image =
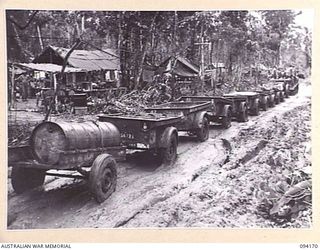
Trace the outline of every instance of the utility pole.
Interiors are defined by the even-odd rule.
[[[201,43],[195,43],[195,45],[200,45],[200,55],[201,59],[200,70],[201,89],[202,93],[204,92],[204,47],[205,45],[209,45],[210,47],[211,43],[207,42],[204,42],[204,38],[202,35],[201,39]]]

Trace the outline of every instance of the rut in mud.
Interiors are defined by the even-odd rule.
[[[202,172],[193,182],[176,195],[165,200],[135,216],[135,220],[130,220],[124,227],[131,227],[153,226],[162,227],[230,227],[252,228],[275,227],[310,227],[310,209],[295,215],[295,220],[275,221],[267,219],[259,210],[259,206],[267,194],[261,188],[262,184],[268,183],[271,187],[286,180],[294,171],[310,166],[311,162],[306,156],[309,152],[295,149],[295,145],[301,148],[310,138],[308,125],[303,122],[310,119],[310,104],[285,113],[279,120],[273,117],[265,129],[254,127],[244,128],[239,131],[239,138],[230,142],[234,147],[229,161],[225,164],[220,166],[214,165]],[[296,121],[297,113],[302,119],[292,127],[292,122]],[[297,144],[291,146],[292,138]],[[279,161],[276,165],[273,159]]]
[[[225,161],[226,155],[224,145],[221,140],[210,140],[205,143],[207,147],[210,147],[211,151],[203,151],[203,145],[200,146],[193,142],[187,143],[194,144],[191,150],[187,150],[179,159],[174,166],[166,167],[162,166],[151,172],[130,167],[130,162],[123,164],[119,164],[120,174],[116,191],[107,201],[100,205],[97,205],[94,200],[91,200],[90,195],[87,191],[84,182],[75,182],[71,184],[65,184],[61,187],[57,186],[51,189],[52,182],[46,185],[44,192],[41,190],[36,190],[26,194],[11,197],[12,201],[24,199],[25,211],[22,206],[12,207],[16,214],[33,215],[33,210],[40,210],[36,218],[29,217],[27,221],[35,224],[25,225],[28,227],[37,227],[35,223],[40,222],[41,224],[51,218],[55,224],[59,221],[64,224],[76,222],[81,226],[92,223],[100,223],[95,226],[118,227],[123,225],[137,214],[149,207],[151,207],[162,201],[174,196],[191,183],[195,177],[199,175],[212,164],[220,164]],[[11,227],[17,225],[26,220],[17,216]],[[55,211],[55,213],[62,213],[55,217],[46,217],[50,211]],[[86,210],[86,217],[82,216],[79,218],[77,214],[83,210]],[[194,152],[202,159],[201,162],[196,158],[192,156]],[[38,196],[41,199],[34,204],[34,196]],[[214,153],[217,157],[213,160],[210,154]],[[84,221],[79,223],[79,219]],[[186,164],[190,167],[185,168]],[[54,182],[62,181],[61,179]],[[76,227],[79,225],[72,225]]]
[[[116,190],[109,199],[99,205],[91,197],[85,182],[48,177],[43,190],[38,189],[19,195],[14,194],[9,183],[8,208],[8,229],[45,228],[68,228],[163,227],[284,227],[289,225],[293,227],[310,227],[312,213],[307,209],[290,215],[295,221],[288,219],[279,222],[267,217],[259,210],[267,193],[265,187],[273,188],[293,173],[311,165],[310,129],[311,129],[310,92],[302,91],[298,96],[294,96],[257,117],[251,117],[248,123],[233,123],[232,127],[226,130],[212,126],[209,141],[199,143],[193,138],[181,136],[178,151],[178,160],[174,165],[167,167],[161,166],[155,169],[153,163],[145,163],[146,155],[142,154],[129,157],[128,161],[119,164],[119,176]],[[307,85],[306,90],[312,89]]]

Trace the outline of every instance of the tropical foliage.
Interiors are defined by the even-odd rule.
[[[261,64],[270,67],[295,63],[304,68],[311,67],[311,31],[295,25],[294,20],[299,13],[289,10],[241,11],[120,11],[51,11],[7,10],[6,16],[7,22],[7,35],[8,61],[30,62],[45,46],[52,45],[70,48],[79,37],[86,42],[81,45],[83,49],[90,49],[89,47],[117,49],[120,55],[122,75],[124,80],[132,79],[136,86],[140,83],[143,64],[157,65],[167,57],[173,55],[181,55],[199,65],[201,58],[201,49],[204,54],[203,60],[205,65],[215,62],[223,62],[227,66],[229,81],[239,81],[244,69]]]

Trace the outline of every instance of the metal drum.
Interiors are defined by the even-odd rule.
[[[120,146],[120,132],[112,123],[104,122],[95,122],[91,121],[89,122],[44,122],[38,125],[33,131],[30,139],[30,143],[34,157],[41,163],[55,165],[66,161],[61,159],[69,152],[85,152],[91,149],[96,149],[115,146]]]

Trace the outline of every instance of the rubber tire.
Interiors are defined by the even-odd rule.
[[[269,97],[268,104],[269,107],[271,108],[275,106],[274,102],[274,98],[273,101],[271,97]]]
[[[198,139],[200,142],[204,142],[204,141],[208,140],[209,136],[209,122],[207,118],[205,117],[203,117],[202,124],[201,128],[196,131],[196,136],[197,134]]]
[[[97,156],[92,165],[89,177],[89,188],[94,197],[99,204],[103,202],[116,190],[117,176],[116,161],[111,155],[107,154],[101,154]]]
[[[280,103],[280,92],[276,92],[275,95],[275,96],[274,100],[276,105]]]
[[[232,118],[231,116],[231,112],[232,111],[228,110],[227,115],[222,117],[222,123],[221,121],[222,127],[222,128],[227,129],[231,127],[231,122]]]
[[[289,91],[288,86],[284,88],[284,96],[285,98],[289,98]]]
[[[284,98],[284,92],[282,91],[280,91],[279,98],[280,102],[284,102],[285,101]]]
[[[261,107],[263,111],[267,111],[268,110],[268,106],[269,98],[265,98],[265,102],[262,103],[261,101]]]
[[[239,122],[247,122],[249,119],[248,114],[248,110],[246,106],[244,111],[238,113],[237,120]]]
[[[31,168],[13,167],[12,170],[11,177],[11,181],[14,191],[18,194],[20,194],[26,191],[34,188],[40,186],[42,186],[44,182],[46,174],[46,170]]]
[[[160,148],[159,151],[159,157],[160,163],[161,163],[165,165],[170,165],[175,162],[175,161],[177,157],[177,145],[178,143],[176,135],[172,134],[170,137],[169,146],[165,148]]]
[[[295,95],[298,93],[299,89],[299,85],[298,84],[294,90],[293,90],[292,94]]]
[[[259,106],[259,102],[257,105],[255,105],[254,109],[252,111],[252,115],[257,116],[260,114]]]

